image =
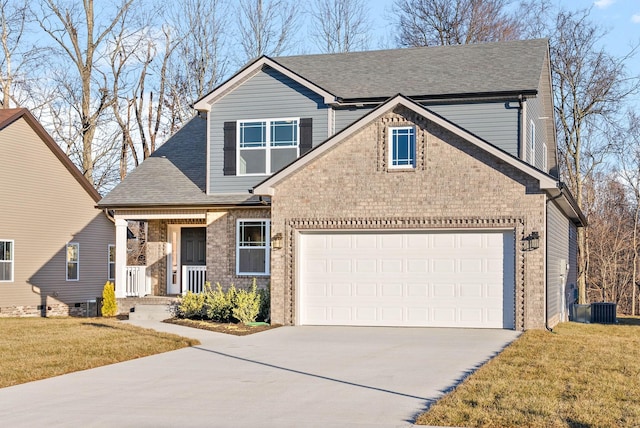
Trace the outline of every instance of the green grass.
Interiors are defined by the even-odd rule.
[[[0,318],[0,388],[59,375],[160,353],[198,344],[196,340],[136,327],[124,324],[115,319],[99,318]]]
[[[640,318],[620,318],[618,325],[563,323],[552,331],[528,331],[496,357],[468,378],[451,393],[440,400],[417,419],[418,424],[471,427],[640,427]]]

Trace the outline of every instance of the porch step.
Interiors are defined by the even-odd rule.
[[[148,304],[136,304],[129,313],[129,320],[152,320],[161,321],[172,317],[173,315],[170,304]]]

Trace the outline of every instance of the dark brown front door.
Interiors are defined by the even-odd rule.
[[[181,228],[181,265],[186,266],[202,266],[206,265],[206,228],[202,227],[189,228]]]

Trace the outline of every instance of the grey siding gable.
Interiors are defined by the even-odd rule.
[[[230,92],[214,104],[209,115],[210,149],[210,193],[246,193],[248,189],[263,180],[267,176],[246,176],[224,175],[224,152],[223,147],[224,123],[234,121],[250,119],[297,118],[311,118],[313,123],[312,135],[314,147],[328,138],[328,108],[319,95],[270,68],[266,68]]]
[[[516,100],[511,102],[455,103],[423,103],[425,107],[464,129],[498,147],[514,156],[519,157],[519,111],[518,104]],[[372,107],[368,106],[357,109],[335,109],[335,131],[338,132],[353,122],[371,111]]]
[[[545,170],[544,165],[544,151],[543,146],[546,142],[547,148],[547,157],[550,150],[553,150],[550,143],[546,141],[546,121],[552,119],[549,119],[545,116],[541,100],[540,98],[531,98],[526,101],[527,105],[526,116],[526,145],[530,144],[532,136],[531,133],[531,123],[533,122],[535,126],[535,146],[534,161],[532,164],[539,169],[548,172],[549,164]],[[525,160],[529,160],[525,156]]]
[[[560,318],[562,313],[563,295],[565,307],[570,304],[571,292],[576,283],[576,227],[552,201],[547,206],[547,231],[546,235],[547,245],[547,310],[548,322],[552,326],[559,322],[564,321]],[[567,263],[569,267],[569,271],[564,270]]]
[[[509,102],[502,101],[498,102],[451,104],[425,104],[426,107],[444,118],[512,155],[518,157],[519,127],[518,122],[519,110],[517,101]]]

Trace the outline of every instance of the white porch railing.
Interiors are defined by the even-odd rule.
[[[182,265],[182,275],[183,285],[182,290],[185,294],[189,291],[198,294],[203,292],[206,279],[206,266],[188,266]]]
[[[126,284],[125,291],[127,297],[141,297],[151,294],[150,282],[146,275],[146,266],[126,266]]]

